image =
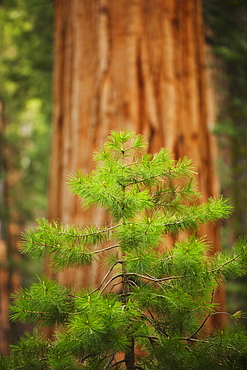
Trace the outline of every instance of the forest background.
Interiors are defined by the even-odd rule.
[[[36,218],[46,214],[52,119],[53,26],[53,2],[46,0],[5,0],[0,2],[0,127],[0,193],[1,215],[0,283],[8,289],[1,289],[1,352],[7,352],[8,342],[12,342],[24,329],[19,326],[10,327],[5,318],[8,300],[4,297],[14,291],[20,284],[29,286],[37,273],[41,272],[42,266],[31,263],[18,254],[18,245],[20,231],[31,226]],[[221,0],[215,1],[203,0],[203,16],[205,28],[205,39],[209,49],[213,52],[213,58],[207,67],[212,69],[216,94],[217,116],[213,129],[218,145],[218,156],[215,160],[220,174],[221,192],[231,199],[235,212],[222,229],[222,246],[227,249],[236,237],[246,234],[247,224],[247,194],[246,190],[247,178],[247,111],[246,107],[247,93],[247,5],[246,1]],[[246,310],[247,302],[246,277],[230,282],[227,286],[228,307],[230,311],[241,309]]]

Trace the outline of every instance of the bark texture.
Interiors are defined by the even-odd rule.
[[[214,168],[215,145],[209,131],[208,123],[212,120],[211,95],[207,76],[200,0],[69,0],[55,0],[55,62],[54,85],[54,127],[52,148],[49,217],[72,223],[85,223],[99,221],[103,216],[102,211],[92,212],[84,212],[81,208],[78,200],[71,196],[66,188],[66,180],[69,173],[80,168],[86,172],[92,169],[92,153],[98,146],[103,144],[111,129],[129,128],[145,135],[150,143],[150,151],[154,152],[163,147],[169,148],[178,158],[186,155],[192,159],[198,172],[198,186],[205,199],[218,192],[218,183]],[[57,278],[64,283],[82,285],[96,284],[102,273],[95,265],[93,273],[88,274],[87,268],[59,273]],[[220,249],[218,228],[211,225],[202,229],[212,242],[215,250]]]

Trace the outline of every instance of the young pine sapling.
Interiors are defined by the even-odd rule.
[[[20,321],[38,326],[55,326],[53,339],[47,339],[36,329],[13,346],[10,356],[1,358],[3,369],[71,369],[112,370],[121,369],[131,370],[194,369],[245,369],[247,365],[247,338],[246,331],[226,328],[210,335],[205,334],[205,326],[211,316],[219,314],[218,307],[214,302],[215,291],[225,276],[237,276],[245,274],[247,263],[246,240],[238,241],[231,250],[209,256],[210,245],[205,238],[198,238],[197,233],[199,225],[228,217],[232,208],[223,197],[211,198],[205,203],[200,203],[200,194],[195,190],[194,177],[195,173],[190,161],[186,159],[175,161],[165,148],[153,155],[146,153],[147,143],[143,136],[127,131],[113,131],[102,148],[95,153],[96,169],[89,174],[78,173],[71,176],[68,182],[69,190],[80,197],[84,207],[96,206],[103,207],[111,219],[110,224],[102,226],[90,225],[86,227],[65,225],[55,221],[39,220],[37,228],[24,233],[23,253],[37,259],[48,257],[57,271],[69,267],[90,264],[94,261],[106,260],[107,272],[98,286],[80,290],[70,289],[48,279],[41,280],[27,289],[20,289],[15,296],[11,315],[12,321]],[[230,315],[234,323],[241,314]],[[172,247],[168,247],[172,239],[176,240]]]

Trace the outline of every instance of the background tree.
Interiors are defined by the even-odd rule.
[[[215,128],[215,133],[217,134],[221,164],[219,166],[222,190],[224,194],[231,197],[234,208],[234,212],[226,227],[224,240],[224,244],[229,248],[229,241],[236,237],[245,235],[247,228],[246,206],[247,194],[246,190],[247,178],[247,151],[246,147],[247,133],[247,113],[246,109],[247,89],[247,75],[246,71],[247,57],[247,46],[246,37],[247,27],[246,23],[247,9],[247,5],[246,1],[223,1],[204,1],[204,16],[207,28],[206,39],[215,55],[214,62],[211,66],[215,79],[217,91],[217,98],[219,110],[217,124]],[[229,302],[231,310],[238,308],[245,309],[247,300],[246,289],[246,276],[228,284],[230,297]]]
[[[25,285],[30,282],[31,277],[41,266],[30,264],[19,255],[18,247],[20,231],[38,215],[44,214],[46,206],[46,199],[51,123],[51,81],[52,59],[52,3],[35,0],[31,2],[26,0],[3,0],[0,7],[0,99],[1,103],[0,116],[1,127],[0,131],[1,153],[0,175],[1,195],[1,236],[3,240],[0,247],[1,263],[0,269],[1,277],[0,281],[1,299],[0,330],[1,334],[0,347],[0,352],[5,352],[8,347],[8,341],[11,336],[16,337],[21,330],[15,325],[10,335],[8,320],[8,305],[10,293],[18,288],[20,281]]]
[[[92,170],[91,154],[97,145],[101,144],[111,128],[131,128],[146,135],[150,143],[150,152],[163,146],[171,149],[177,157],[187,155],[193,160],[198,172],[198,184],[204,198],[215,194],[218,190],[218,184],[213,166],[215,151],[208,127],[210,113],[208,101],[208,87],[206,72],[201,5],[199,0],[167,1],[149,1],[141,0],[131,3],[125,0],[117,1],[73,1],[55,0],[54,4],[55,18],[54,123],[51,164],[51,175],[49,203],[49,217],[67,222],[85,223],[90,219],[95,221],[103,217],[102,210],[91,213],[81,212],[79,202],[71,198],[64,184],[70,171],[80,168],[87,171]],[[101,273],[96,266],[90,275],[86,269],[74,272],[58,273],[60,282],[82,284],[96,283]],[[209,227],[202,232],[208,234],[216,251],[220,248],[217,227]]]

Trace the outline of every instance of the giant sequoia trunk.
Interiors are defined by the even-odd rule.
[[[99,220],[103,217],[100,210],[96,212],[84,212],[81,208],[79,202],[68,193],[65,182],[70,172],[80,168],[84,171],[90,171],[92,167],[92,154],[96,147],[102,144],[111,129],[129,128],[145,135],[150,143],[150,151],[155,151],[162,147],[167,147],[178,157],[188,156],[193,160],[198,172],[198,185],[204,199],[216,193],[218,189],[213,164],[214,160],[213,143],[208,128],[210,113],[208,99],[208,84],[206,75],[201,8],[200,0],[138,0],[134,1],[122,0],[55,0],[55,64],[54,87],[54,124],[51,169],[49,217],[72,223],[86,223]],[[59,281],[69,284],[87,285],[97,283],[102,271],[94,270],[88,274],[88,269],[72,270],[58,274]],[[212,242],[215,250],[219,249],[218,228],[211,225],[203,230]]]

